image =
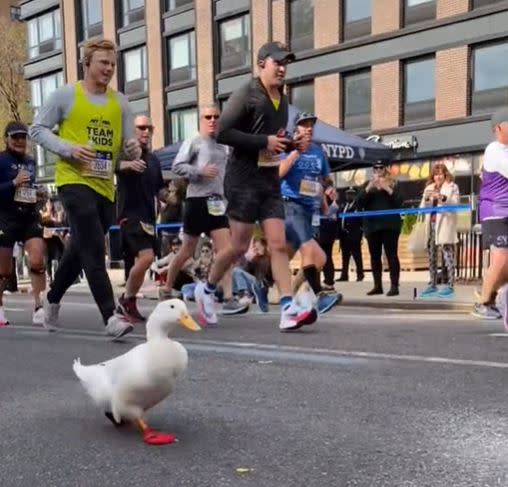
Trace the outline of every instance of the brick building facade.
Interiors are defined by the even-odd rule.
[[[480,152],[490,139],[489,115],[497,106],[508,103],[508,17],[508,0],[116,0],[25,0],[18,3],[29,34],[29,56],[24,73],[32,84],[33,104],[36,109],[53,88],[64,82],[74,82],[80,74],[79,46],[88,38],[99,35],[114,39],[119,46],[118,73],[112,84],[127,94],[136,113],[150,113],[156,126],[154,144],[156,148],[180,140],[197,127],[197,106],[217,100],[222,104],[231,92],[255,73],[255,53],[260,45],[269,40],[284,40],[295,52],[298,60],[288,68],[288,90],[292,102],[303,109],[313,111],[323,120],[364,137],[371,137],[399,148],[396,157],[402,161],[426,161],[442,157],[459,157],[462,171],[476,172]],[[41,154],[41,177],[51,179],[51,167]]]

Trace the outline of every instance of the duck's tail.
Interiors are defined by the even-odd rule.
[[[81,382],[86,391],[97,405],[103,408],[107,408],[111,401],[111,385],[108,377],[106,373],[106,367],[100,364],[87,366],[81,365],[80,358],[74,359],[73,368],[74,372]]]

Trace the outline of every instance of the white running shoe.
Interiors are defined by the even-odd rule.
[[[310,325],[316,322],[318,314],[314,307],[306,308],[302,308],[293,302],[281,311],[281,320],[279,326],[280,332],[292,331],[297,330],[305,325]]]
[[[4,306],[0,306],[0,328],[5,327],[10,325],[10,323],[6,317],[4,308],[2,307]]]
[[[216,308],[215,295],[211,293],[205,293],[205,283],[200,282],[196,285],[195,292],[195,297],[196,303],[198,307],[198,319],[199,323],[203,326],[216,326],[218,323]]]
[[[115,340],[120,338],[129,333],[133,331],[134,327],[122,316],[116,313],[108,319],[107,325],[105,329],[106,334],[110,336]]]
[[[49,331],[55,331],[59,325],[58,321],[59,317],[60,304],[54,303],[49,303],[46,296],[43,301],[44,317],[43,321],[42,326]]]
[[[32,318],[32,322],[33,326],[44,326],[45,314],[45,312],[43,306],[39,306],[33,313]]]

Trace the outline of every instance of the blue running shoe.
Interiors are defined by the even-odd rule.
[[[317,305],[319,314],[323,314],[329,311],[335,305],[342,300],[342,294],[333,292],[331,293],[321,293],[318,297],[318,301]]]
[[[428,287],[420,293],[420,297],[423,298],[433,297],[437,297],[438,293],[438,291],[436,287],[428,286],[430,287]]]
[[[256,281],[251,288],[251,292],[255,295],[256,302],[259,308],[263,313],[267,313],[269,310],[268,292],[268,288],[260,281]]]
[[[455,293],[453,288],[449,286],[445,286],[438,291],[438,297],[443,298],[450,298],[454,297]]]

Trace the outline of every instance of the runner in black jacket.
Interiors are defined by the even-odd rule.
[[[232,233],[231,246],[218,253],[206,285],[197,285],[196,300],[204,316],[212,323],[216,322],[214,295],[216,285],[233,262],[248,250],[255,223],[261,223],[270,248],[272,271],[280,291],[282,312],[280,326],[281,331],[293,330],[316,321],[317,315],[314,309],[301,310],[292,300],[291,279],[285,241],[284,206],[281,198],[278,171],[280,153],[286,151],[290,142],[285,133],[288,117],[288,102],[283,90],[287,64],[296,58],[281,42],[271,42],[262,46],[258,53],[259,76],[233,93],[225,107],[219,123],[218,142],[233,147],[233,152],[227,166],[224,185],[226,198],[228,202],[227,212]]]

